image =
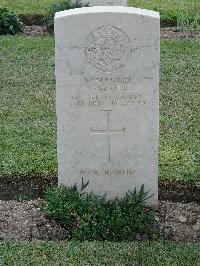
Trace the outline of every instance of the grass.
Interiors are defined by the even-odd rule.
[[[0,171],[0,175],[8,175],[33,173],[42,175],[46,173],[53,175],[57,174],[56,147],[56,125],[55,102],[55,89],[54,66],[53,60],[54,56],[54,41],[52,37],[46,37],[30,38],[22,36],[9,36],[0,38],[0,62],[1,66],[0,85],[0,97],[1,101],[0,114],[1,125],[0,134],[1,149],[0,152],[1,158]],[[181,181],[199,181],[200,162],[199,145],[198,115],[199,111],[198,106],[200,61],[199,54],[200,45],[198,41],[162,41],[161,46],[161,71],[160,94],[160,145],[159,168],[160,180]]]
[[[125,265],[140,266],[159,265],[172,266],[188,266],[192,265],[196,266],[200,264],[200,243],[184,243],[182,244],[166,242],[144,242],[124,243],[102,242],[83,242],[83,243],[71,241],[72,242],[39,242],[0,242],[0,265],[4,266],[13,265],[19,266],[28,265],[77,265],[96,265],[94,266],[103,265],[110,265],[121,266]]]
[[[175,21],[177,21],[180,17],[185,19],[183,20],[188,20],[188,19],[193,21],[198,19],[198,24],[199,22],[200,4],[199,0],[164,0],[166,1],[160,0],[148,0],[150,1],[142,0],[128,0],[129,6],[138,7],[148,9],[159,11],[161,15],[161,19]],[[47,8],[49,4],[60,1],[61,0],[42,0],[38,1],[32,0],[1,0],[1,5],[7,7],[18,14],[44,14],[47,12]]]
[[[161,65],[160,88],[160,156],[159,160],[160,178],[163,180],[199,181],[200,164],[199,143],[199,102],[198,97],[199,93],[200,81],[198,72],[200,71],[200,56],[198,51],[200,47],[199,42],[191,41],[163,41],[161,47]]]
[[[190,1],[184,0],[147,0],[129,0],[129,6],[131,6],[143,8],[153,10],[160,12],[161,20],[177,21],[180,17],[184,18],[184,21],[188,19],[194,21],[192,20],[198,19],[199,21],[200,4],[199,0],[188,0]]]
[[[55,110],[55,87],[53,61],[53,38],[38,38],[10,37],[2,37],[0,40],[0,57],[1,67],[0,96],[2,105],[0,109],[1,121],[1,131],[0,136],[2,149],[1,150],[1,164],[0,168],[1,173],[26,172],[45,172],[56,173],[56,139],[55,135],[56,131]]]
[[[40,1],[32,0],[1,0],[1,5],[16,13],[17,14],[43,14],[47,13],[47,9],[49,4],[56,2],[58,1],[56,0],[38,0]]]

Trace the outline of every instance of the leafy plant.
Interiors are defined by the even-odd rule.
[[[21,31],[22,25],[23,25],[21,21],[18,19],[16,15],[11,12],[6,8],[0,7],[0,35],[7,34],[15,34],[19,31]]]
[[[185,16],[185,15],[182,11],[177,18],[177,29],[180,31],[191,29],[200,29],[200,15],[197,13],[193,18],[189,18],[189,16]]]
[[[82,183],[82,187],[79,191],[76,185],[70,188],[62,187],[52,187],[47,190],[45,196],[46,203],[42,206],[42,210],[51,218],[58,220],[66,229],[68,233],[67,234],[66,239],[87,240],[131,241],[138,236],[152,238],[156,232],[154,224],[154,215],[153,211],[145,207],[145,202],[149,197],[147,196],[148,192],[144,192],[144,187],[143,185],[138,193],[136,189],[132,192],[128,192],[124,198],[120,199],[116,198],[113,200],[106,200],[106,197],[99,197],[92,193],[84,193],[84,189],[88,184]]]
[[[71,0],[62,0],[61,2],[50,4],[48,10],[48,14],[45,19],[44,22],[46,26],[49,31],[49,32],[53,33],[54,29],[54,17],[56,12],[58,12],[62,11],[76,8],[87,7],[88,5],[89,4],[85,4],[85,5],[81,3],[81,0],[77,0],[76,2],[72,2]]]
[[[191,5],[191,9],[189,10],[184,10],[183,12],[183,8],[177,12],[177,30],[181,31],[185,30],[194,29],[200,29],[200,17],[199,10],[200,6],[198,1],[192,1]]]
[[[20,202],[25,202],[30,200],[33,198],[29,195],[25,194],[23,194],[19,195],[20,196],[16,199]]]

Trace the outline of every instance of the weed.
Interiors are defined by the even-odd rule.
[[[0,35],[9,34],[15,34],[21,30],[23,24],[22,23],[17,17],[14,13],[10,12],[7,8],[4,8],[0,6]]]
[[[84,6],[88,6],[88,4],[84,5],[81,2],[81,0],[78,0],[74,3],[69,0],[62,0],[61,2],[50,4],[48,9],[48,13],[45,18],[44,21],[46,26],[49,31],[49,32],[53,33],[54,29],[54,17],[56,12],[58,12],[62,11],[76,8],[80,8]]]
[[[42,210],[51,218],[58,220],[62,224],[63,224],[67,231],[66,239],[87,240],[131,241],[138,235],[142,237],[153,238],[157,233],[154,226],[154,215],[153,211],[145,207],[145,201],[149,198],[148,193],[144,191],[144,187],[143,185],[139,191],[127,192],[124,198],[120,199],[116,198],[112,200],[107,200],[106,196],[102,197],[97,196],[93,193],[87,193],[83,191],[88,184],[82,183],[82,187],[79,191],[76,185],[68,188],[62,186],[60,187],[52,187],[47,189],[45,196],[46,203],[42,206]]]

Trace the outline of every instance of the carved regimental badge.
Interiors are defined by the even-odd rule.
[[[124,67],[131,52],[131,42],[128,36],[120,29],[116,27],[108,25],[106,25],[97,28],[89,34],[86,40],[85,47],[85,54],[87,58],[88,63],[92,66],[98,70],[102,72],[113,72],[118,70]]]

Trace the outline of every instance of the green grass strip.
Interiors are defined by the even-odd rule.
[[[33,38],[21,36],[12,37],[8,36],[0,38],[0,61],[1,65],[0,84],[0,116],[1,124],[0,129],[1,155],[0,175],[11,175],[15,173],[34,173],[43,174],[48,173],[53,175],[57,173],[56,148],[56,129],[55,96],[54,55],[54,41],[52,37],[47,37],[43,38],[39,37]],[[200,83],[199,79],[200,67],[200,57],[199,53],[200,45],[198,41],[161,41],[161,70],[160,93],[160,126],[159,169],[160,180],[164,180],[199,181],[200,166],[198,112],[198,99]]]
[[[189,19],[191,20],[199,18],[200,7],[200,3],[199,0],[188,0],[190,1],[184,0],[128,0],[129,6],[130,6],[148,9],[150,10],[154,10],[160,12],[161,20],[175,21],[181,17],[181,18],[185,20]]]
[[[121,243],[107,242],[73,242],[75,241],[67,242],[51,242],[40,241],[36,242],[0,242],[0,265],[4,266],[13,265],[19,266],[32,265],[46,265],[51,266],[71,265],[82,266],[86,265],[95,266],[109,265],[122,266],[128,265],[147,266],[151,265],[180,266],[196,266],[200,264],[200,243],[186,243],[178,244],[180,243],[146,242]]]
[[[48,6],[52,3],[59,2],[59,0],[38,0],[40,1],[32,0],[1,0],[0,4],[4,7],[6,7],[17,14],[43,14],[47,13]]]

